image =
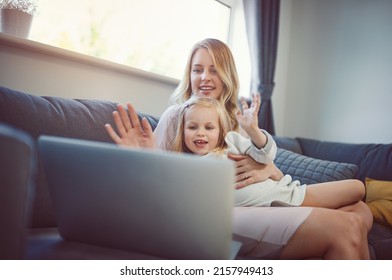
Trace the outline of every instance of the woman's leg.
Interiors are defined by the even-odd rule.
[[[308,186],[304,201],[301,206],[307,206],[322,207],[341,210],[347,212],[351,212],[360,216],[368,233],[373,226],[373,216],[368,206],[361,200],[365,194],[365,188],[361,180],[351,179],[347,180],[338,181],[316,184]]]
[[[324,208],[337,209],[347,205],[350,205],[361,200],[365,194],[365,188],[363,184],[360,180],[352,179],[347,180],[328,182],[310,185],[306,188],[306,192],[304,200],[301,206],[322,207]]]
[[[359,201],[359,202],[349,205],[337,209],[346,212],[351,212],[356,214],[360,216],[367,231],[368,233],[372,227],[373,223],[373,216],[371,211],[369,207],[363,201]]]
[[[360,216],[354,213],[321,208],[314,208],[312,212],[297,230],[288,242],[281,254],[281,259],[307,259],[311,258],[334,259],[369,259],[369,253],[367,239],[367,230]]]

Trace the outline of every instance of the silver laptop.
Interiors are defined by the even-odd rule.
[[[239,244],[232,243],[232,223],[234,164],[228,160],[217,159],[146,150],[125,149],[113,144],[49,136],[41,136],[38,141],[60,234],[64,239],[112,247],[169,259],[231,259],[239,249]]]

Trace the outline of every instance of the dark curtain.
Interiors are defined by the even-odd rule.
[[[247,34],[249,46],[251,63],[252,68],[251,75],[251,93],[259,92],[261,96],[261,102],[259,114],[259,127],[264,129],[273,135],[275,134],[271,98],[275,83],[274,82],[275,66],[276,62],[279,22],[279,16],[280,0],[243,0]]]

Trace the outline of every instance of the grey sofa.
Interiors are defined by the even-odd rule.
[[[36,142],[37,138],[43,134],[105,142],[112,142],[104,128],[105,123],[112,123],[112,113],[116,108],[116,103],[103,100],[83,100],[36,96],[0,86],[0,223],[2,227],[0,235],[0,259],[152,259],[156,257],[94,245],[65,241],[59,236],[46,182],[45,175]],[[303,181],[309,183],[317,181],[355,177],[363,180],[367,176],[382,180],[392,180],[392,145],[381,145],[371,144],[359,146],[350,144],[331,143],[299,138],[298,139],[274,137],[280,148],[276,164],[285,172],[289,172]],[[382,259],[392,259],[392,230],[376,223],[369,236],[369,244],[373,258]],[[155,117],[138,113],[148,119],[154,129],[158,121]],[[293,169],[299,160],[302,167]],[[342,164],[338,162],[347,162],[353,164]],[[316,169],[311,170],[316,162]]]

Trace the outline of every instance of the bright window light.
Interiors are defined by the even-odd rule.
[[[34,18],[29,38],[39,42],[107,60],[178,79],[182,77],[187,57],[192,46],[198,41],[208,37],[216,38],[228,43],[230,23],[230,8],[216,0],[85,0],[39,0],[39,14]]]

